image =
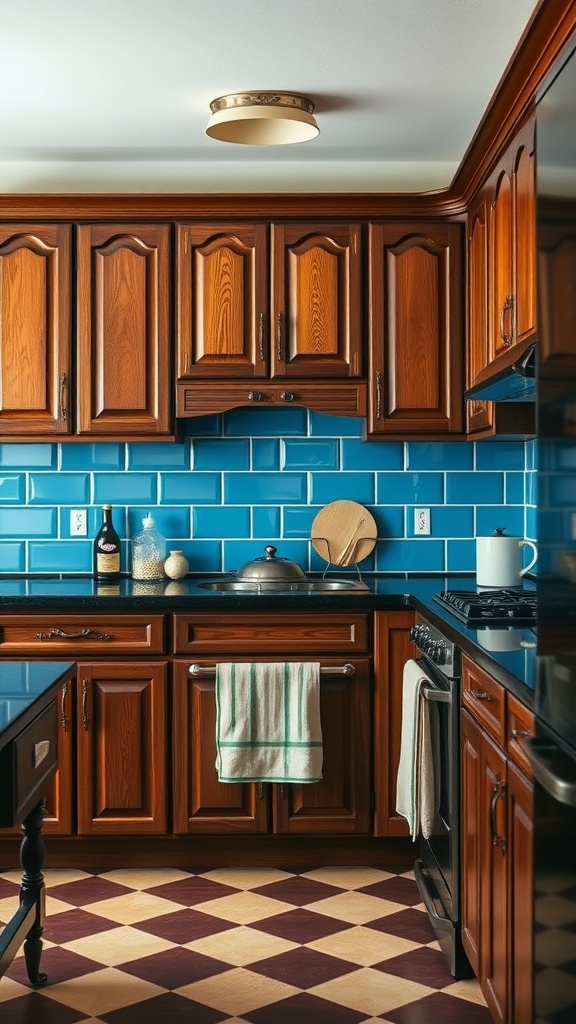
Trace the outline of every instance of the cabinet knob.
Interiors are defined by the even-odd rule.
[[[295,394],[291,391],[286,390],[282,391],[280,397],[285,402],[292,402],[295,398]]]
[[[251,402],[257,402],[261,401],[262,397],[262,392],[254,390],[248,393],[248,397]]]

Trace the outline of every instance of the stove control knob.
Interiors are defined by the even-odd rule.
[[[445,643],[439,640],[432,641],[430,654],[432,661],[436,664],[441,665],[446,663],[447,657],[447,648]]]

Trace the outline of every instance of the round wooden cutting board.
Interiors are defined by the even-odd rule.
[[[313,522],[311,532],[311,542],[316,552],[328,563],[343,566],[358,563],[371,553],[376,543],[377,535],[376,522],[368,509],[353,500],[337,500],[327,505],[318,513]]]

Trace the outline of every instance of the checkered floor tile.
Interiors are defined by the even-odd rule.
[[[411,872],[354,867],[332,867],[294,872],[274,869],[221,869],[196,871],[158,869],[97,871],[46,870],[47,910],[42,967],[50,981],[44,988],[30,989],[20,953],[0,981],[0,1020],[16,1024],[191,1024],[357,1024],[380,1021],[396,1024],[491,1024],[476,981],[455,981],[445,967]],[[0,873],[0,922],[7,922],[17,905],[20,874]]]

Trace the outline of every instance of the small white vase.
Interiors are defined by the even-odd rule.
[[[164,571],[168,577],[175,580],[180,579],[186,575],[189,569],[189,564],[181,550],[172,550],[164,564]]]

